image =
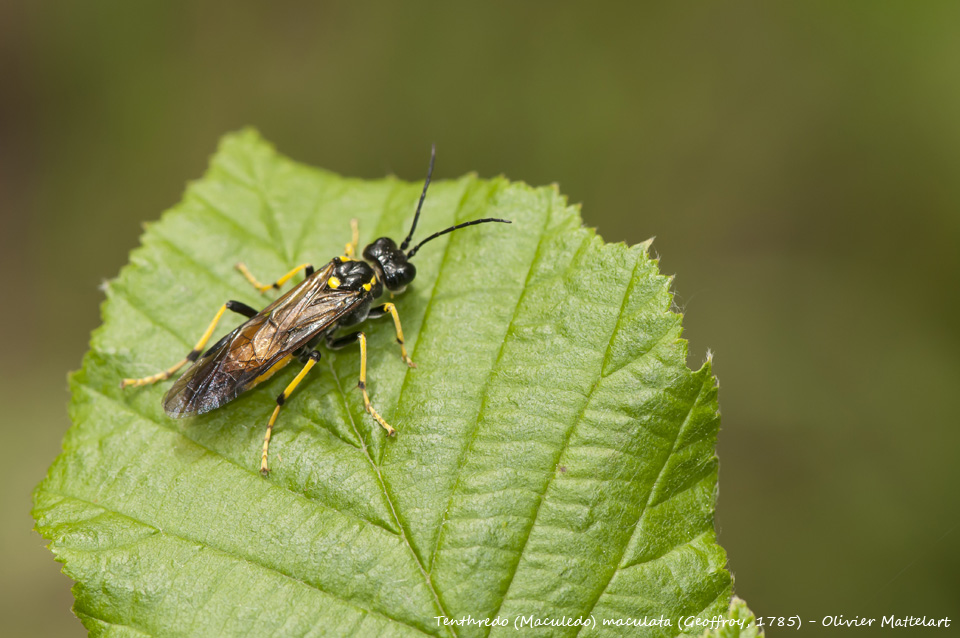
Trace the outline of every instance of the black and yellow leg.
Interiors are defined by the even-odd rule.
[[[409,357],[405,347],[404,337],[401,324],[398,313],[394,304],[388,302],[370,310],[369,317],[376,318],[388,313],[392,316],[394,322],[396,333],[396,339],[400,346],[401,350],[401,355],[405,363],[410,367],[416,368],[416,364]]]
[[[222,305],[198,342],[185,358],[169,368],[159,373],[147,377],[135,379],[128,378],[121,380],[121,388],[142,386],[168,379],[186,364],[197,360],[202,352],[204,347],[212,335],[219,321],[227,309],[249,317],[255,316],[258,311],[245,304],[231,300]]]
[[[280,409],[295,389],[303,379],[316,364],[321,359],[320,351],[314,350],[310,352],[307,362],[298,374],[275,400],[277,404],[269,420],[264,438],[262,451],[260,472],[265,476],[269,473],[268,460],[268,450],[273,428],[277,419]]]
[[[279,289],[288,281],[302,270],[304,271],[307,277],[315,271],[310,263],[305,263],[297,266],[272,284],[261,284],[242,261],[235,266],[252,285],[262,293],[264,293],[271,289]]]
[[[351,243],[346,244],[345,251],[345,255],[351,258],[355,258],[358,250],[359,238],[358,220],[354,218],[350,220],[352,235]]]
[[[360,372],[358,386],[362,392],[365,408],[370,415],[386,430],[388,436],[394,435],[397,431],[388,424],[378,412],[373,407],[366,389],[366,379],[367,347],[366,339],[363,332],[357,332],[340,338],[332,339],[328,339],[327,344],[330,349],[339,349],[356,341],[360,343],[361,358]]]

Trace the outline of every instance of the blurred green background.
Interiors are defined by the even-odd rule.
[[[56,454],[67,423],[65,374],[79,365],[90,331],[99,324],[100,282],[117,274],[146,222],[177,201],[187,181],[200,176],[222,133],[253,124],[286,155],[351,176],[423,178],[431,141],[438,143],[438,178],[469,172],[559,186],[607,240],[635,243],[653,235],[664,273],[673,274],[695,368],[712,348],[721,385],[720,492],[717,524],[739,592],[760,615],[804,616],[953,615],[960,624],[960,423],[955,392],[960,385],[960,36],[960,5],[954,2],[641,3],[437,3],[85,2],[0,3],[0,259],[5,297],[0,395],[5,424],[0,614],[12,635],[81,635],[82,627],[70,614],[69,582],[31,528],[30,492]]]

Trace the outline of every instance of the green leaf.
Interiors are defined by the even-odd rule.
[[[702,634],[702,638],[762,638],[765,634],[758,626],[757,621],[753,613],[742,599],[734,596],[730,602],[729,608],[726,614],[716,626],[708,629]]]
[[[603,619],[725,614],[733,589],[712,524],[717,481],[718,391],[708,363],[695,373],[687,368],[679,315],[671,312],[670,284],[647,254],[647,246],[605,245],[555,189],[468,176],[431,185],[417,236],[485,215],[513,219],[513,225],[488,224],[452,233],[426,246],[417,256],[418,279],[396,300],[416,370],[403,365],[389,319],[364,324],[370,343],[368,387],[374,404],[399,433],[389,440],[366,413],[356,386],[360,358],[353,347],[325,356],[283,407],[271,446],[271,476],[258,475],[260,444],[277,395],[296,373],[295,365],[224,407],[192,420],[166,417],[160,400],[169,384],[121,390],[117,381],[166,368],[189,350],[221,303],[232,298],[261,308],[266,302],[233,268],[242,259],[262,279],[271,280],[302,261],[322,264],[344,250],[351,218],[359,218],[362,244],[380,236],[404,237],[423,183],[347,179],[282,158],[253,131],[226,136],[205,178],[190,185],[182,201],[148,229],[119,277],[107,285],[102,327],[95,331],[81,371],[71,377],[73,423],[60,454],[34,495],[37,527],[75,582],[75,612],[94,635],[479,635],[512,633],[516,617],[595,619],[581,635],[617,635]],[[511,626],[441,625],[437,617],[506,618]],[[546,627],[542,634],[575,635],[580,627]],[[240,321],[223,321],[218,336]],[[676,635],[675,626],[648,635]]]

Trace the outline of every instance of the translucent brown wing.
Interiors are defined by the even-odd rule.
[[[166,394],[163,404],[165,412],[174,418],[206,413],[232,400],[245,391],[264,381],[291,361],[295,351],[334,326],[339,319],[353,310],[362,300],[361,292],[329,289],[326,284],[333,266],[328,264],[223,338],[200,357],[174,384]]]

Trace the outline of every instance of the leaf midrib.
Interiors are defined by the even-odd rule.
[[[433,597],[438,609],[444,617],[448,615],[433,584],[429,574],[425,571],[410,542],[405,528],[399,518],[396,507],[391,496],[386,488],[381,469],[373,460],[369,453],[368,448],[365,444],[362,448],[364,455],[375,471],[380,487],[400,532],[399,536],[412,555],[424,579],[425,584]],[[352,427],[355,433],[359,434],[354,417],[347,404],[346,395],[340,382],[339,376],[331,363],[329,367],[341,396]],[[456,632],[452,626],[446,625],[447,630],[456,638]]]
[[[448,615],[429,575],[409,540],[408,533],[399,515],[392,496],[387,488],[380,468],[369,454],[368,447],[359,433],[354,416],[346,399],[346,394],[335,371],[331,364],[331,369],[344,405],[354,431],[361,443],[360,447],[342,440],[338,435],[336,438],[353,448],[362,452],[376,474],[381,491],[400,530],[400,534],[352,513],[348,514],[329,507],[324,503],[285,486],[280,487],[309,501],[347,515],[380,528],[402,539],[424,578],[424,583],[442,614]],[[198,271],[228,290],[234,290],[234,286],[205,264],[199,261],[186,250],[165,235],[154,231],[155,240],[170,248],[191,264]],[[165,427],[154,419],[131,409],[131,411],[162,428],[175,432],[212,454],[248,472],[252,471],[228,458],[188,437],[184,434]],[[236,184],[255,193],[266,204],[258,181],[251,184],[237,176],[234,171],[221,166],[221,170]],[[390,200],[403,185],[399,180],[387,193],[377,216],[375,224],[379,225],[387,214]],[[463,193],[453,217],[457,218],[469,196],[470,187],[475,180],[466,180]],[[428,300],[423,322],[425,323],[436,293],[439,276],[435,281]],[[206,200],[200,202],[219,217],[224,217],[223,212]],[[318,427],[323,426],[311,416],[297,409],[298,414]],[[449,253],[450,242],[446,241],[444,248],[443,257],[441,261],[441,272]],[[172,334],[184,344],[188,343],[184,338],[166,326],[158,326]],[[274,246],[273,252],[285,261],[289,261]],[[137,307],[138,311],[152,321],[152,316]],[[320,207],[319,195],[324,189],[318,189],[318,200],[314,207]],[[455,637],[457,632],[448,625],[447,630]],[[404,383],[409,370],[407,368],[404,372]],[[103,396],[114,401],[111,397],[98,392]],[[89,385],[85,384],[89,389],[94,390]]]
[[[431,593],[440,612],[445,617],[449,616],[435,587],[429,572],[425,567],[409,540],[409,531],[400,516],[392,495],[385,481],[380,467],[370,456],[365,444],[362,450],[375,471],[383,494],[396,523],[401,531],[401,537],[412,556],[422,575],[426,586]],[[441,277],[437,276],[431,289],[417,336],[416,342],[411,350],[414,357],[421,342],[419,332],[427,322],[431,308],[436,298],[437,287]],[[454,220],[458,219],[469,196],[471,186],[475,180],[471,178],[467,180],[462,194],[453,215]],[[403,394],[409,378],[410,367],[406,366],[403,373],[404,377],[394,410],[402,403]],[[442,273],[449,254],[451,243],[448,239],[445,243],[438,272]],[[448,632],[456,638],[457,633],[453,625],[444,625]],[[346,397],[338,378],[334,371],[334,377],[346,404]],[[386,203],[377,221],[377,226],[381,223],[386,213]],[[351,411],[347,405],[347,412],[350,416],[352,424],[356,432],[356,425]]]
[[[210,551],[243,561],[243,563],[234,563],[232,568],[223,569],[225,573],[243,569],[243,563],[255,565],[301,584],[357,610],[357,618],[362,619],[364,612],[412,628],[420,634],[435,635],[445,631],[441,628],[434,628],[419,616],[432,605],[445,615],[441,593],[451,596],[449,603],[456,606],[456,593],[435,589],[433,579],[446,591],[446,582],[443,580],[447,565],[440,550],[444,539],[452,538],[453,528],[445,527],[452,516],[452,520],[458,520],[453,500],[463,481],[467,481],[471,475],[466,465],[472,465],[476,457],[478,431],[491,397],[491,380],[503,359],[507,342],[516,325],[519,310],[529,295],[530,275],[541,260],[551,217],[557,207],[556,199],[541,197],[546,189],[534,189],[539,191],[540,198],[533,201],[540,212],[546,208],[542,230],[535,239],[535,249],[511,316],[508,305],[497,318],[496,326],[506,325],[505,337],[500,344],[490,343],[497,351],[489,370],[477,370],[477,386],[473,389],[479,391],[475,400],[470,402],[477,407],[476,421],[464,423],[463,431],[455,440],[461,441],[445,474],[446,477],[440,486],[446,494],[445,503],[443,496],[431,505],[432,514],[426,527],[421,528],[419,520],[409,512],[402,512],[397,509],[399,504],[406,508],[406,494],[395,486],[392,493],[388,481],[396,479],[389,466],[383,466],[383,451],[390,451],[391,447],[382,445],[384,438],[376,436],[380,431],[364,427],[365,412],[360,409],[356,396],[348,397],[340,376],[347,377],[350,369],[341,364],[336,357],[327,358],[333,385],[324,383],[325,401],[339,400],[349,420],[349,426],[357,441],[347,441],[346,423],[338,419],[336,428],[328,429],[327,424],[318,422],[325,410],[310,409],[309,413],[296,408],[293,415],[304,420],[296,424],[299,419],[291,419],[291,431],[300,433],[295,438],[306,435],[310,428],[307,423],[327,433],[346,446],[340,452],[331,439],[328,453],[335,454],[353,466],[352,474],[363,475],[363,493],[372,499],[379,490],[378,507],[369,513],[364,504],[359,507],[353,500],[346,502],[331,500],[326,492],[308,494],[309,485],[269,481],[296,498],[291,503],[295,503],[298,499],[309,504],[310,509],[316,509],[321,517],[324,510],[371,526],[366,528],[375,534],[374,527],[387,532],[389,536],[380,538],[391,546],[391,554],[404,564],[404,580],[409,585],[421,589],[410,563],[411,558],[421,573],[423,586],[433,596],[433,605],[421,590],[416,605],[394,609],[392,605],[384,606],[379,595],[369,593],[375,590],[345,590],[343,594],[357,597],[356,601],[342,598],[321,588],[331,582],[325,578],[323,569],[308,569],[288,560],[286,556],[276,554],[269,549],[237,545],[225,538],[208,534],[209,530],[173,521],[175,533],[169,535],[194,544],[187,536],[197,536],[208,540],[199,544]],[[249,239],[257,254],[266,258],[267,251],[286,265],[298,262],[293,260],[307,241],[307,232],[320,232],[315,229],[308,231],[318,212],[336,214],[337,206],[322,209],[331,193],[339,194],[349,187],[336,176],[317,171],[329,179],[317,179],[311,184],[309,179],[316,176],[306,174],[302,166],[277,154],[273,148],[242,146],[238,155],[232,146],[229,149],[223,146],[205,176],[204,184],[209,179],[215,188],[208,192],[213,199],[208,201],[201,189],[188,189],[181,205],[164,217],[174,217],[182,223],[172,225],[160,225],[157,232],[151,228],[144,237],[142,250],[150,259],[141,261],[135,258],[130,261],[135,262],[128,269],[137,275],[132,279],[129,277],[124,280],[128,284],[114,288],[119,306],[126,303],[134,314],[131,317],[136,320],[137,315],[145,317],[157,329],[172,335],[177,341],[187,346],[191,344],[178,334],[177,331],[154,318],[154,305],[149,298],[139,297],[137,287],[130,287],[129,281],[140,281],[140,275],[156,274],[156,262],[160,264],[160,272],[168,282],[165,263],[177,263],[176,257],[183,258],[182,267],[196,274],[192,279],[198,288],[206,288],[205,278],[233,294],[237,283],[229,277],[229,273],[222,273],[222,262],[214,263],[201,248],[188,240],[182,247],[180,236],[168,229],[185,226],[200,232],[226,233]],[[652,554],[641,547],[638,549],[634,542],[644,542],[646,530],[641,533],[641,525],[653,515],[662,502],[672,502],[680,494],[699,486],[708,489],[706,482],[711,466],[708,458],[701,459],[701,448],[698,446],[690,458],[696,459],[696,464],[678,475],[678,464],[686,461],[674,458],[680,452],[711,437],[705,432],[701,432],[701,424],[709,431],[710,414],[698,409],[701,406],[709,407],[714,397],[706,390],[708,381],[713,378],[709,374],[694,373],[693,377],[701,383],[683,381],[681,397],[691,397],[688,412],[681,419],[674,407],[666,418],[672,432],[665,437],[658,432],[652,432],[659,439],[656,449],[668,448],[645,498],[640,490],[630,504],[630,512],[625,512],[627,520],[633,520],[632,526],[617,530],[614,536],[609,537],[613,544],[620,545],[618,555],[607,552],[595,562],[603,566],[605,574],[591,580],[590,590],[577,597],[582,602],[577,607],[589,606],[588,614],[599,607],[602,610],[608,608],[605,596],[613,581],[620,583],[618,575],[637,564],[642,564],[687,547],[693,541],[709,534],[705,530],[693,539],[679,536],[672,542],[658,543],[655,551],[657,558],[651,558]],[[618,375],[625,368],[630,367],[643,357],[657,356],[657,360],[673,351],[672,344],[680,340],[676,322],[669,325],[660,324],[663,333],[651,341],[645,334],[641,348],[630,348],[627,357],[620,359],[620,350],[613,347],[620,343],[616,336],[623,330],[622,324],[638,319],[636,313],[629,317],[624,317],[628,298],[634,293],[638,268],[650,262],[631,249],[629,252],[634,254],[626,263],[621,262],[621,277],[626,274],[632,265],[633,271],[628,281],[618,278],[615,293],[626,283],[626,288],[600,363],[600,375],[593,375],[592,383],[588,377],[581,381],[585,382],[577,385],[576,396],[570,399],[573,414],[568,414],[563,425],[565,431],[555,440],[556,449],[545,449],[544,460],[548,464],[554,458],[554,472],[546,472],[536,483],[545,483],[542,490],[537,486],[529,491],[536,497],[535,504],[528,501],[523,508],[522,524],[528,527],[521,543],[515,536],[510,542],[510,546],[519,548],[510,552],[517,554],[515,563],[511,557],[504,557],[499,572],[503,585],[496,587],[492,594],[500,595],[496,616],[507,600],[518,603],[516,586],[522,591],[524,579],[515,583],[518,573],[528,574],[528,571],[519,569],[523,565],[531,535],[535,531],[545,505],[552,501],[545,498],[554,484],[559,488],[560,482],[557,481],[557,464],[563,462],[571,449],[571,441],[578,432],[584,434],[584,423],[592,418],[585,416],[595,398],[603,395],[600,390],[605,387],[604,379]],[[109,384],[110,370],[126,360],[109,347],[112,333],[108,332],[104,341],[95,337],[91,358],[84,362],[84,371],[74,378],[75,386],[108,402],[96,408],[98,411],[110,411],[110,404],[117,404],[140,420],[147,428],[138,427],[141,437],[158,436],[150,434],[151,427],[172,433],[174,437],[162,437],[169,442],[184,440],[202,450],[201,455],[210,455],[203,465],[216,470],[218,461],[225,461],[249,476],[245,481],[251,489],[259,486],[262,500],[269,496],[269,486],[250,480],[249,475],[256,473],[237,462],[190,437],[189,433],[160,418],[140,412],[140,408],[151,414],[158,412],[150,409],[143,401],[128,401],[126,396],[117,397],[115,391],[112,397],[107,389],[102,391],[93,387],[94,382],[102,388],[106,377]],[[363,216],[364,225],[374,221],[379,226],[399,219],[399,207],[392,207],[390,201],[402,186],[410,186],[404,182],[394,181],[392,189],[381,183],[366,191],[360,207],[354,206],[358,216]],[[421,338],[425,326],[429,323],[435,304],[438,312],[443,308],[438,302],[445,288],[439,284],[447,275],[447,267],[451,266],[451,242],[447,240],[439,262],[439,271],[430,288],[429,296],[417,294],[419,325],[416,327],[412,351],[416,359],[418,346],[424,346]],[[508,184],[502,180],[482,183],[493,188],[472,189],[476,179],[456,180],[465,185],[459,203],[453,198],[455,190],[446,191],[450,195],[443,207],[445,216],[456,205],[454,217],[459,218],[467,202],[483,207],[495,206],[494,195],[510,192]],[[403,401],[410,380],[417,378],[409,375],[409,369],[394,370],[397,377],[391,378],[391,384],[400,381],[398,386],[391,385],[384,398],[396,411]],[[131,508],[137,515],[163,523],[169,516],[155,516],[152,510],[142,508],[116,494],[107,493],[109,503],[119,508]],[[97,430],[81,429],[71,446],[96,444]],[[629,474],[616,475],[615,480],[626,479],[633,483],[640,476],[650,477],[654,468],[650,468],[649,463]],[[425,552],[427,548],[414,549],[414,541],[420,547],[423,534],[437,534],[432,552],[421,557],[418,552]],[[65,484],[66,491],[78,490],[89,494],[103,494],[95,486],[101,483]],[[235,200],[247,211],[243,219],[244,227],[237,222],[226,211],[232,210]],[[591,338],[589,368],[593,369],[600,358],[600,344]],[[644,304],[651,303],[664,293],[659,288],[649,293],[644,287],[644,294],[639,296]],[[712,586],[695,598],[682,597],[678,602],[684,608],[692,602],[708,597]],[[155,530],[148,524],[109,508],[97,504],[99,508],[128,518]],[[184,614],[185,627],[195,626],[197,615]],[[347,450],[349,446],[362,451],[366,464]],[[189,472],[178,471],[171,475],[175,489],[181,477]],[[89,501],[68,494],[47,493],[89,503]],[[717,593],[704,609],[710,608],[726,590]],[[118,318],[123,315],[112,313],[112,328],[121,322]],[[587,239],[575,252],[579,255],[593,234],[587,233]],[[364,603],[385,609],[385,612],[365,609]],[[226,465],[218,471],[227,477],[232,472]],[[609,307],[611,315],[616,303],[603,303],[605,310]],[[364,518],[362,514],[373,514],[379,523]],[[346,511],[328,505],[328,501],[348,508]],[[326,247],[332,238],[319,234]],[[383,205],[378,212],[375,207],[384,193]],[[400,545],[394,539],[403,539],[406,550],[399,550]],[[291,190],[288,198],[284,189],[292,185],[299,190]],[[297,407],[311,408],[313,404],[298,402]],[[214,580],[211,587],[218,588],[222,578]],[[610,320],[601,322],[605,333]],[[628,554],[635,557],[632,563],[625,561]],[[392,614],[398,614],[409,621],[393,618]],[[545,279],[553,279],[553,273],[545,273]],[[98,551],[94,549],[77,549],[80,552]],[[110,317],[101,330],[110,327]],[[278,568],[260,561],[278,563]],[[445,630],[457,636],[452,626]],[[662,545],[673,545],[663,553]],[[529,254],[530,243],[527,243],[524,253]],[[312,215],[308,210],[311,202],[314,203]],[[565,229],[555,229],[551,236],[561,232]],[[100,618],[97,622],[116,624]],[[629,376],[632,381],[637,371],[632,371]],[[307,540],[307,548],[317,539]],[[303,579],[314,579],[318,584],[313,584]],[[632,572],[622,578],[635,578]],[[509,569],[509,580],[502,578]],[[306,210],[307,219],[299,220]],[[652,277],[661,278],[653,269]],[[166,320],[171,318],[167,315],[157,315]],[[273,493],[276,498],[282,496],[282,492]],[[368,463],[373,473],[363,467]],[[167,238],[167,235],[174,235],[176,241]],[[114,551],[115,545],[103,549]],[[408,550],[411,557],[402,558]],[[282,570],[288,569],[300,578]],[[509,598],[512,589],[515,592],[514,598]],[[422,628],[409,623],[422,623]],[[200,439],[211,443],[201,434]],[[242,459],[236,452],[233,458]],[[120,424],[127,420],[120,416]],[[613,591],[620,592],[618,584]],[[625,339],[632,335],[628,330]],[[607,370],[608,364],[616,367]],[[218,544],[231,549],[221,549]],[[250,229],[258,229],[255,235]],[[493,351],[488,348],[489,355],[493,355]],[[667,479],[676,476],[677,481]],[[648,477],[640,485],[647,484]],[[436,562],[440,554],[440,566]],[[92,620],[98,617],[88,614]],[[242,295],[249,298],[253,293]],[[357,508],[361,515],[352,511]],[[593,334],[602,339],[602,334]],[[96,407],[95,401],[88,404]],[[133,620],[140,620],[135,614]],[[686,366],[681,366],[686,374]],[[577,404],[582,401],[577,412]],[[534,535],[534,539],[539,539],[539,535]],[[565,274],[569,269],[560,271]],[[50,484],[50,479],[44,482]],[[389,513],[384,508],[387,505]]]

